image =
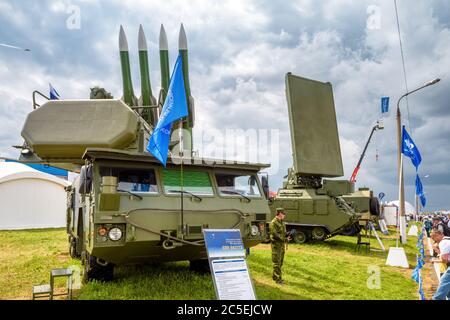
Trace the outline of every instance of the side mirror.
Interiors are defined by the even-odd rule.
[[[82,166],[80,171],[80,175],[79,182],[77,190],[79,194],[87,194],[91,192],[92,186],[92,165],[88,165],[90,166]]]
[[[268,198],[269,200],[269,185],[268,176],[266,175],[262,176],[261,177],[261,182],[264,194],[267,200]]]

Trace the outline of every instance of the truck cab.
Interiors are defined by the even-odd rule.
[[[174,261],[189,260],[193,269],[207,265],[207,256],[203,238],[203,229],[240,229],[245,248],[250,248],[265,240],[265,224],[270,213],[265,193],[257,174],[268,165],[256,164],[226,164],[219,160],[197,159],[183,159],[183,166],[178,159],[171,159],[165,168],[149,154],[112,150],[88,149],[83,157],[85,161],[77,183],[68,190],[68,233],[72,256],[76,257],[81,256],[84,262],[86,280],[94,279],[107,280],[112,278],[114,265],[122,264],[143,263],[154,261]]]

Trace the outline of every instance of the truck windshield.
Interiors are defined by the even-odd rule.
[[[100,172],[101,176],[113,176],[117,177],[118,185],[117,190],[122,191],[138,193],[158,193],[158,190],[155,173],[154,169],[121,168],[101,167]]]
[[[238,193],[244,196],[255,197],[261,196],[260,190],[256,180],[256,176],[252,175],[243,175],[221,174],[216,174],[215,176],[217,181],[219,193],[222,195],[231,196],[234,194]]]
[[[170,169],[162,169],[163,176],[164,192],[171,194],[180,194],[176,191],[181,191],[181,183],[183,186],[183,190],[194,194],[203,195],[213,195],[213,190],[209,176],[207,172],[191,171],[183,171],[183,181],[181,181],[181,174],[180,170]]]

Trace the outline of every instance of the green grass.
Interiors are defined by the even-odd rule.
[[[68,253],[67,241],[67,237],[64,229],[41,229],[39,230],[9,231],[0,231],[0,299],[30,299],[33,285],[49,283],[49,273],[52,268],[63,267],[67,267],[70,265],[80,265],[80,261],[71,259]],[[55,282],[57,288],[63,287],[65,283],[59,280]]]
[[[384,266],[388,252],[355,253],[356,237],[337,236],[323,243],[302,245],[290,244],[286,253],[283,269],[285,282],[284,286],[277,285],[271,280],[272,267],[270,245],[259,245],[251,249],[248,263],[258,299],[417,299],[417,286],[410,278],[411,270]],[[80,261],[69,258],[65,229],[47,229],[24,231],[0,231],[0,299],[30,299],[33,284],[48,283],[50,268],[80,265]],[[177,262],[138,266],[116,266],[114,281],[109,283],[92,282],[83,286],[75,295],[79,299],[216,299],[210,274],[203,275],[190,272],[188,268],[188,262]],[[376,266],[380,267],[381,289],[368,289],[366,284],[369,276],[368,266]],[[405,247],[411,268],[415,265],[416,238],[410,236]],[[395,245],[395,240],[386,238],[382,240],[387,248]],[[377,248],[376,239],[371,239],[372,247]],[[61,282],[59,286],[65,285]]]

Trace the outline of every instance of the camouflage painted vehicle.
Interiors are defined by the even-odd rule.
[[[334,178],[343,176],[343,170],[338,131],[331,84],[316,81],[296,76],[289,73],[286,76],[286,91],[288,106],[293,157],[293,167],[289,169],[283,187],[278,190],[277,195],[270,199],[271,217],[275,216],[277,207],[283,207],[287,214],[285,219],[287,226],[287,230],[292,232],[294,242],[301,243],[312,241],[321,241],[333,236],[342,232],[359,232],[359,218],[361,214],[370,210],[372,196],[361,190],[355,192],[353,183],[347,180],[332,180],[323,178]]]

